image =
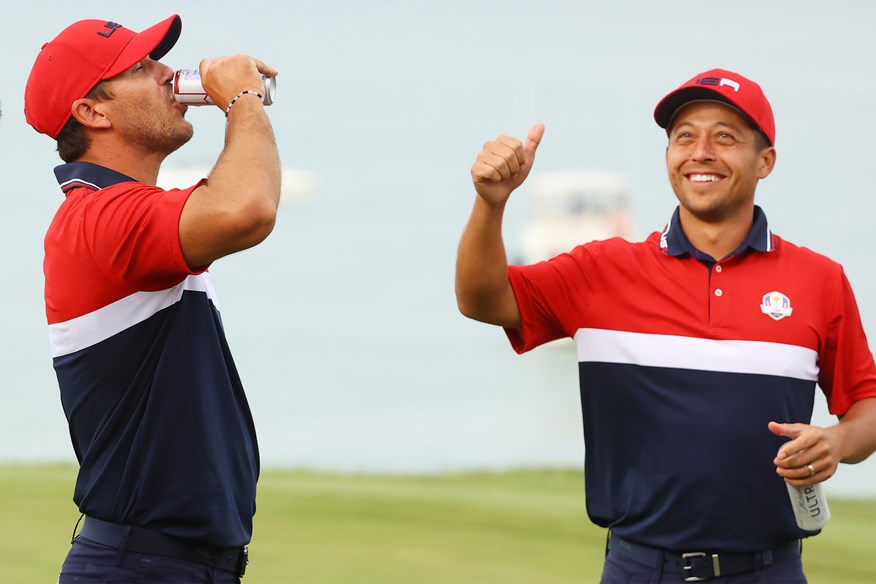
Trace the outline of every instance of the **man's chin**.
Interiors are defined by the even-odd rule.
[[[725,206],[713,204],[708,201],[693,199],[695,200],[680,201],[682,207],[686,213],[700,221],[708,223],[718,223],[727,216]]]
[[[174,141],[168,141],[165,149],[168,154],[174,152],[190,141],[193,138],[194,132],[192,125],[187,122],[187,131],[179,133]]]

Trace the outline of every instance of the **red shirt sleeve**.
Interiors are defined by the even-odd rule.
[[[198,185],[182,190],[166,190],[141,183],[124,182],[97,191],[84,188],[71,191],[57,212],[46,235],[44,265],[46,309],[49,324],[61,322],[89,313],[136,292],[162,290],[176,285],[189,275],[205,270],[192,271],[185,262],[179,238],[179,221],[182,210],[190,194]]]
[[[139,183],[121,183],[92,194],[82,215],[82,233],[97,265],[103,268],[109,278],[118,280],[138,290],[158,290],[177,283],[181,277],[192,273],[184,259],[179,238],[179,218],[189,195],[196,187],[184,190],[177,189],[166,191],[158,187]]]
[[[869,347],[851,286],[845,274],[840,271],[841,280],[831,317],[828,333],[823,349],[819,355],[819,384],[826,396],[830,412],[835,415],[842,415],[857,401],[868,398],[876,398],[876,365]]]
[[[515,351],[522,353],[553,340],[575,336],[575,316],[583,312],[583,305],[590,296],[592,278],[601,248],[599,241],[585,246],[581,246],[549,260],[526,266],[509,266],[508,273],[521,315],[521,327],[517,329],[504,329]]]

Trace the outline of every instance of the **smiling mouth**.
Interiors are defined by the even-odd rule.
[[[713,174],[705,174],[693,173],[687,175],[688,180],[696,184],[702,184],[715,183],[721,181],[724,177],[719,175]]]

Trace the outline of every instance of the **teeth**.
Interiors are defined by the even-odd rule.
[[[720,180],[720,177],[713,175],[697,174],[693,174],[689,177],[692,182],[716,182]]]

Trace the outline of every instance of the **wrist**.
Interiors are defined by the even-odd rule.
[[[485,195],[481,193],[478,193],[476,199],[476,206],[479,207],[484,211],[502,214],[506,206],[509,197],[505,196]]]
[[[493,224],[501,225],[504,219],[504,213],[506,200],[494,201],[477,196],[472,212],[472,218],[479,222]]]
[[[253,96],[258,97],[260,101],[264,101],[264,94],[257,90],[248,89],[240,92],[231,100],[225,110],[226,117],[228,116],[233,106],[241,99],[249,95]]]

